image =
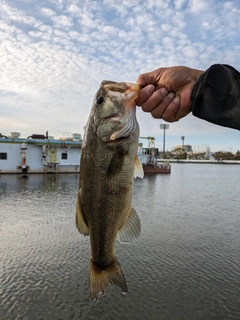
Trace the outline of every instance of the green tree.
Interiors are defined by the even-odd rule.
[[[216,160],[232,160],[236,157],[230,152],[217,151],[214,156]]]
[[[179,149],[175,149],[175,154],[174,159],[187,159],[187,153],[181,148],[177,148]]]

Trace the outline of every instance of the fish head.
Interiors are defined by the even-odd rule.
[[[105,142],[117,142],[126,139],[135,133],[137,137],[139,133],[139,129],[136,117],[136,105],[135,100],[140,92],[140,88],[137,84],[124,82],[102,81],[101,85],[95,97],[93,107],[94,127],[94,131],[101,140]]]

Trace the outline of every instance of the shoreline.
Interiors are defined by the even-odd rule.
[[[240,160],[200,160],[182,159],[160,159],[162,158],[156,160],[159,162],[163,162],[176,163],[186,163],[203,164],[227,164],[236,165],[240,165]]]

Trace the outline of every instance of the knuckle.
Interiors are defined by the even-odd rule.
[[[174,122],[175,121],[173,116],[172,115],[168,113],[164,113],[162,116],[162,119],[165,121],[170,122]]]
[[[161,107],[157,106],[156,108],[151,111],[151,115],[155,118],[158,119],[162,117],[163,109],[162,111]]]
[[[156,119],[161,118],[157,113],[152,112],[152,114],[151,112],[152,117]]]
[[[142,106],[142,110],[145,112],[150,112],[152,110],[148,103],[143,103]]]

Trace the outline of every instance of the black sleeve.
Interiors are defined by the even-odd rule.
[[[194,85],[191,97],[192,103],[192,111],[193,115],[200,118],[215,124],[240,130],[240,73],[232,67],[227,65],[216,64],[211,66],[207,71],[202,74]]]

